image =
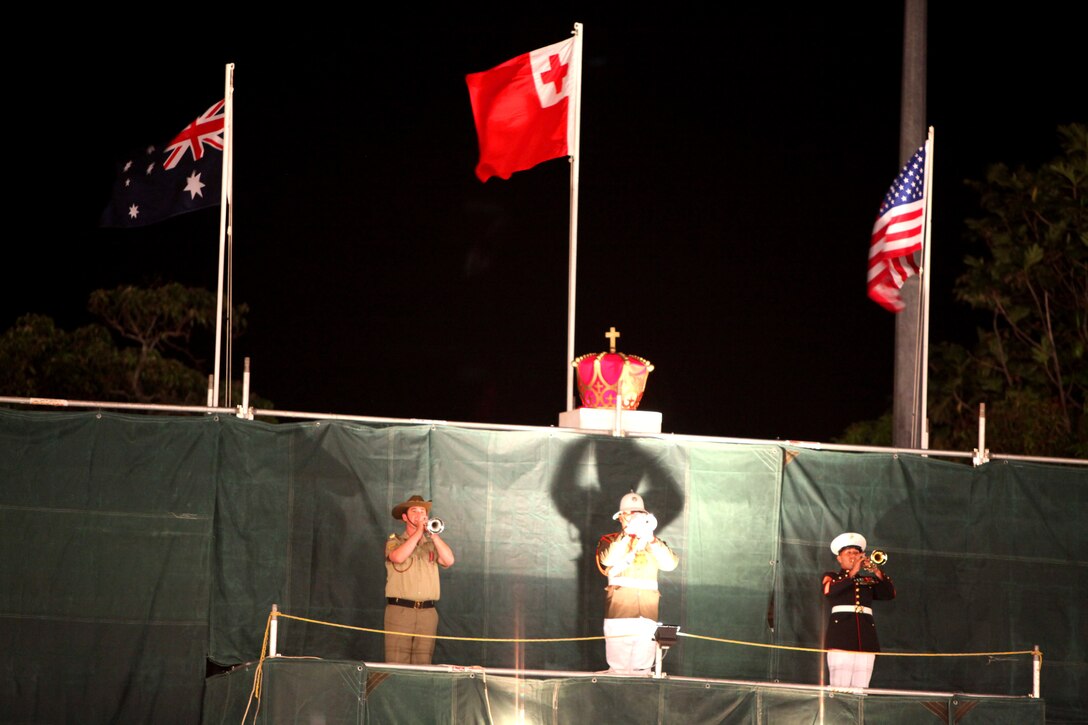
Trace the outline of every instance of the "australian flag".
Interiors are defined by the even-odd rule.
[[[220,204],[221,196],[225,118],[224,101],[219,101],[188,125],[171,141],[163,147],[149,146],[121,162],[111,199],[101,217],[100,225],[104,227],[137,227],[156,223],[177,215]]]

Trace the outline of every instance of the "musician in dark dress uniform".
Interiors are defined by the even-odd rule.
[[[833,687],[868,688],[876,655],[880,648],[871,606],[874,600],[889,600],[896,597],[894,583],[865,552],[867,542],[861,534],[851,532],[841,534],[832,541],[830,546],[841,568],[836,572],[825,572],[822,581],[823,593],[831,607],[823,648],[828,650],[827,660],[830,677],[829,684]]]

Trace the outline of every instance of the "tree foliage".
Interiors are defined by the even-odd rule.
[[[929,363],[928,407],[931,449],[972,450],[978,447],[980,405],[986,406],[985,447],[1007,453],[1052,457],[1088,457],[1088,364],[1088,169],[1088,126],[1074,124],[1057,128],[1062,154],[1036,170],[996,164],[988,168],[985,180],[965,182],[978,193],[982,217],[965,220],[967,240],[981,251],[964,259],[965,270],[956,282],[955,297],[981,314],[987,322],[978,328],[974,344],[942,342],[932,346]],[[848,444],[891,445],[891,410],[875,420],[853,423],[836,442]]]
[[[0,391],[11,397],[37,397],[183,405],[204,405],[207,401],[207,374],[201,370],[203,362],[191,352],[195,334],[213,339],[217,300],[210,291],[171,283],[149,288],[126,286],[91,293],[88,310],[102,321],[68,332],[58,328],[50,317],[33,314],[23,316],[0,336]],[[245,305],[234,308],[234,335],[244,328]]]
[[[984,182],[968,182],[978,192],[984,217],[966,220],[968,241],[984,248],[981,254],[965,257],[966,271],[956,280],[956,298],[984,314],[988,323],[977,330],[977,341],[970,347],[953,343],[939,344],[931,361],[929,406],[932,448],[969,449],[977,446],[979,403],[986,405],[986,442],[990,449],[1032,455],[1085,457],[1088,453],[1088,424],[1085,417],[1088,368],[1085,364],[1088,340],[1088,127],[1077,124],[1058,128],[1063,154],[1036,170],[1010,169],[1002,163],[989,168]]]

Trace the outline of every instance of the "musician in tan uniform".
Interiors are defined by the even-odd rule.
[[[387,662],[406,664],[431,664],[439,618],[435,606],[440,597],[439,567],[448,568],[455,563],[454,554],[438,533],[430,533],[427,528],[432,502],[414,494],[407,501],[397,504],[392,511],[392,518],[405,522],[404,533],[390,535],[385,545],[385,560],[387,576],[386,591],[387,603],[384,619],[384,630],[399,634],[385,634],[385,658]]]
[[[646,510],[641,496],[633,491],[621,498],[619,511],[612,517],[621,525],[621,531],[603,535],[597,544],[597,566],[609,581],[605,591],[605,613],[603,632],[606,638],[606,656],[610,673],[650,677],[656,654],[655,634],[657,629],[660,594],[658,587],[658,572],[676,570],[679,561],[666,542],[656,537],[657,518]]]

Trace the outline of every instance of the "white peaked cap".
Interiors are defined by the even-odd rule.
[[[867,543],[865,537],[858,533],[850,532],[843,533],[838,536],[831,542],[830,547],[833,554],[837,556],[843,548],[854,546],[859,547],[864,553]]]

